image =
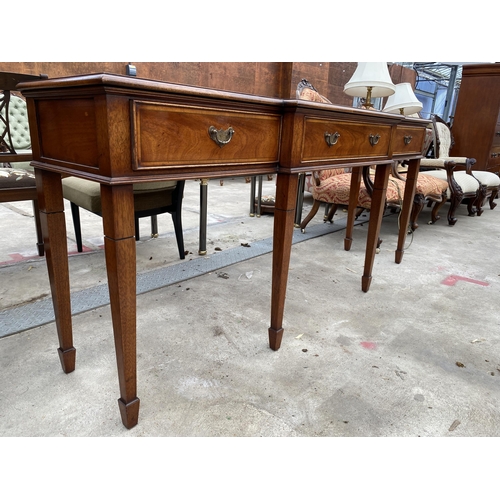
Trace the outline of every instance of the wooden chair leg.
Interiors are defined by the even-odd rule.
[[[471,199],[468,204],[468,212],[471,217],[475,215],[479,216],[483,213],[484,209],[482,208],[486,200],[487,194],[487,189],[485,185],[481,185],[478,191],[477,190],[477,195],[475,199]]]
[[[494,201],[496,198],[498,194],[499,188],[494,188],[493,190],[492,188],[491,194],[489,200],[489,205],[491,210],[493,210],[496,206],[497,205]]]
[[[431,212],[431,219],[430,223],[433,224],[440,219],[439,212],[441,208],[446,202],[447,201],[446,190],[442,193],[442,197],[441,201],[437,201],[435,202]]]
[[[333,222],[332,220],[338,208],[338,205],[336,204],[332,204],[329,210],[326,218],[324,222],[328,222],[332,223]]]
[[[414,198],[412,209],[410,216],[410,226],[412,231],[415,231],[419,226],[417,222],[419,216],[423,208],[425,203],[425,197],[421,194],[416,194]]]
[[[457,218],[455,216],[455,212],[459,205],[460,205],[463,198],[463,193],[461,190],[455,194],[452,191],[450,201],[450,207],[447,215],[448,223],[449,225],[453,226],[457,222]]]
[[[321,202],[317,200],[314,200],[313,205],[310,212],[302,222],[300,225],[301,232],[303,233],[305,232],[305,228],[310,221],[317,213],[321,204]]]
[[[325,204],[324,215],[324,220],[326,223],[328,216],[328,214],[330,210],[331,205],[328,203]]]

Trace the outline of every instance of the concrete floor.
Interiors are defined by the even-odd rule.
[[[190,279],[138,295],[137,301],[139,425],[128,431],[122,426],[117,403],[119,394],[109,305],[102,306],[74,316],[74,340],[77,351],[77,369],[69,375],[62,372],[57,354],[57,335],[53,322],[8,336],[0,336],[0,436],[123,436],[418,437],[500,437],[500,317],[498,310],[500,271],[496,257],[499,241],[500,209],[486,210],[481,217],[469,217],[462,205],[456,226],[448,227],[445,216],[434,225],[427,225],[429,210],[425,209],[400,265],[393,263],[397,237],[397,216],[383,218],[381,252],[376,256],[370,292],[361,292],[367,224],[356,226],[351,252],[343,251],[343,230],[297,243],[293,245],[284,322],[285,333],[281,349],[275,353],[268,346],[272,254],[266,253]],[[210,259],[216,254],[272,237],[273,216],[249,217],[249,185],[242,179],[226,179],[222,187],[216,179],[209,183],[208,255],[198,256],[199,183],[187,181],[183,215],[187,260]],[[7,313],[50,296],[44,258],[36,257],[34,224],[29,203],[0,204],[0,310]],[[72,293],[106,283],[100,218],[82,212],[84,242],[88,251],[76,255],[70,215],[67,219]],[[148,220],[141,221],[142,240],[137,244],[137,273],[150,273],[179,263],[171,221],[166,214],[159,218],[160,238],[148,238]],[[321,212],[307,227],[324,226]],[[264,194],[274,192],[274,181],[264,181]],[[341,227],[346,213],[339,213],[333,226]],[[304,215],[308,212],[312,201],[306,197]]]

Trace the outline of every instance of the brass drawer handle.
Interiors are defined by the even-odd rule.
[[[497,157],[497,153],[493,153],[492,152],[491,157],[496,158]]]
[[[226,130],[221,129],[217,130],[215,126],[210,126],[208,130],[209,135],[212,140],[220,147],[222,147],[230,142],[233,135],[235,131],[231,126]]]
[[[340,139],[340,134],[337,132],[333,133],[335,134],[328,133],[330,132],[325,132],[324,137],[325,135],[325,140],[328,146],[330,147],[336,144],[337,144],[339,137]]]
[[[379,134],[375,134],[377,135],[370,134],[369,139],[369,141],[372,146],[377,145],[379,141],[381,136]]]
[[[406,136],[404,136],[404,141],[405,145],[409,145],[412,139],[412,136],[410,135]]]

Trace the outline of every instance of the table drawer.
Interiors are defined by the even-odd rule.
[[[417,128],[401,126],[398,126],[395,134],[393,146],[393,154],[395,155],[415,153],[414,154],[422,153],[425,134],[425,128]]]
[[[226,165],[257,164],[278,162],[281,127],[281,116],[276,114],[259,113],[242,111],[229,111],[224,109],[196,107],[139,101],[132,101],[131,110],[132,118],[133,166],[135,170],[198,165]]]
[[[302,162],[325,161],[337,162],[341,159],[346,159],[378,157],[388,156],[391,136],[391,126],[367,123],[354,123],[346,121],[320,119],[305,117],[303,143],[301,158]]]

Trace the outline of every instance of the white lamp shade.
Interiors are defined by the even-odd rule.
[[[391,96],[395,91],[395,86],[392,81],[389,72],[388,67],[386,62],[359,62],[356,70],[348,83],[345,84],[344,91],[346,94],[354,97],[366,97],[368,87],[372,87],[371,96],[372,98]]]
[[[400,110],[403,109],[403,114],[406,115],[417,113],[422,110],[423,106],[421,102],[417,98],[414,93],[410,83],[401,83],[396,85],[396,92],[388,98],[384,111],[394,113],[400,113]]]

